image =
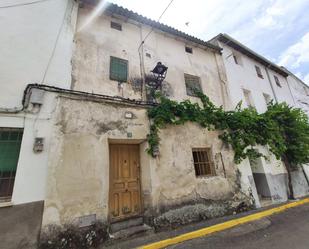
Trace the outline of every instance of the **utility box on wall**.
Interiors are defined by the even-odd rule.
[[[33,149],[33,150],[35,153],[39,153],[43,151],[44,147],[44,138],[40,137],[36,137],[34,142]]]

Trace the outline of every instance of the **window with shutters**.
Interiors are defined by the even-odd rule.
[[[206,176],[215,175],[215,173],[212,160],[211,157],[211,149],[209,148],[193,148],[192,151],[194,166],[196,176]]]
[[[110,57],[110,78],[111,80],[115,80],[119,82],[125,82],[127,81],[128,73],[128,61],[126,60],[114,57]]]
[[[15,178],[20,149],[22,138],[23,133],[22,129],[0,128],[0,202],[5,202],[10,201],[12,196]]]
[[[262,78],[263,79],[264,78],[262,72],[261,73],[261,68],[257,66],[255,66],[256,72],[258,77]]]
[[[187,95],[192,96],[196,96],[196,95],[195,91],[197,90],[202,92],[202,89],[200,79],[199,77],[187,74],[184,74],[186,89],[186,91]]]

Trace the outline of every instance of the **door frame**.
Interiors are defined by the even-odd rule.
[[[109,156],[109,190],[108,197],[108,221],[111,223],[115,223],[115,222],[127,220],[135,217],[139,217],[143,215],[144,209],[144,202],[142,193],[141,180],[141,169],[140,140],[133,141],[131,140],[125,140],[123,139],[119,140],[111,139],[108,144]],[[139,161],[138,174],[139,179],[138,184],[139,191],[140,205],[140,210],[138,214],[131,215],[131,216],[116,218],[112,217],[111,212],[110,214],[111,206],[111,192],[112,194],[111,187],[111,182],[112,178],[111,173],[112,172],[111,167],[111,146],[109,145],[133,145],[138,146],[138,157]]]

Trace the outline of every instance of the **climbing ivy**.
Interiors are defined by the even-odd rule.
[[[261,114],[258,113],[255,108],[241,108],[241,101],[233,111],[225,111],[222,107],[218,107],[213,104],[207,96],[200,92],[196,92],[202,104],[192,103],[188,100],[183,101],[179,103],[169,99],[161,95],[156,95],[159,103],[148,111],[148,115],[151,121],[150,132],[148,136],[149,147],[147,151],[154,156],[160,141],[159,132],[168,125],[181,125],[189,121],[194,122],[209,130],[217,130],[221,131],[219,137],[227,146],[231,146],[235,152],[234,159],[235,163],[239,163],[246,158],[255,159],[264,155],[254,150],[254,146],[259,145],[268,145],[271,152],[275,155],[277,159],[286,159],[294,165],[296,165],[309,162],[309,124],[307,115],[302,110],[288,106],[286,103],[275,103],[271,102],[268,106],[267,111]]]

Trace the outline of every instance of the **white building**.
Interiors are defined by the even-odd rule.
[[[29,0],[0,1],[0,28],[2,34],[0,38],[0,160],[0,227],[17,234],[21,233],[25,237],[16,237],[16,243],[20,240],[27,241],[31,234],[24,234],[23,224],[34,224],[30,220],[41,219],[43,202],[45,198],[47,173],[52,125],[51,119],[55,108],[56,100],[52,95],[33,87],[24,92],[28,84],[32,83],[47,84],[69,89],[71,81],[71,57],[76,18],[77,4],[72,0],[59,0],[34,2]],[[12,213],[16,213],[16,220],[12,219],[13,215],[3,219],[8,210]],[[3,238],[1,234],[1,245],[4,246],[7,238]],[[32,218],[27,213],[33,212]],[[13,208],[18,205],[17,209]]]
[[[232,103],[233,109],[241,100],[244,107],[250,106],[255,107],[258,112],[264,112],[267,108],[267,103],[272,100],[276,102],[285,102],[292,106],[301,107],[295,99],[296,91],[299,96],[299,83],[294,83],[292,88],[290,81],[296,77],[289,76],[287,71],[268,60],[226,34],[219,34],[210,41],[222,48],[222,56],[226,71],[228,93]],[[263,158],[259,159],[254,162],[244,161],[239,168],[242,174],[242,178],[244,190],[251,189],[257,206],[266,204],[268,199],[272,202],[278,202],[287,200],[287,176],[286,169],[282,161],[276,160],[274,156],[269,152],[267,148],[260,147],[256,149],[265,154],[270,156],[270,161]],[[302,171],[295,174],[293,182],[296,196],[302,196],[308,193],[308,184]]]

